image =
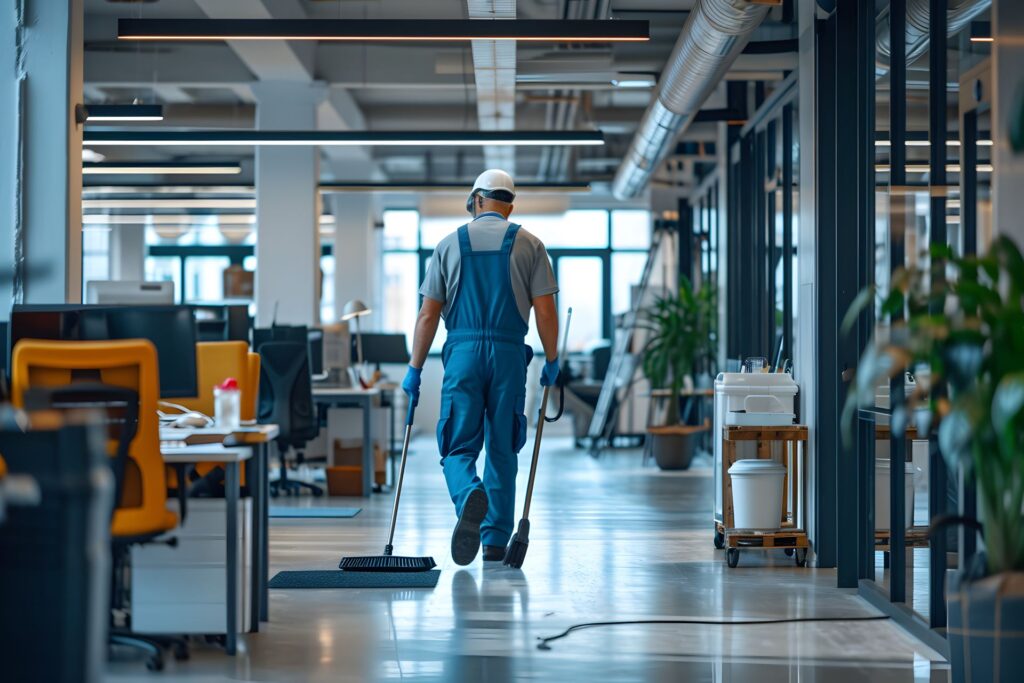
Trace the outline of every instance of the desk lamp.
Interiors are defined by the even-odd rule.
[[[355,319],[355,323],[357,346],[357,362],[360,367],[363,363],[363,353],[360,329],[359,318],[373,312],[362,300],[355,299],[349,301],[345,304],[341,318],[342,321],[347,321]]]

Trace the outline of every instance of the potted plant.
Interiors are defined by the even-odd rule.
[[[695,291],[689,280],[683,277],[680,281],[678,292],[658,299],[653,305],[641,311],[640,326],[649,331],[650,335],[644,348],[642,364],[644,374],[650,382],[652,390],[662,389],[669,391],[665,421],[659,425],[650,425],[648,429],[656,462],[663,469],[686,469],[692,460],[694,435],[707,429],[706,425],[695,426],[682,424],[680,418],[680,394],[698,361],[708,359],[713,346],[712,317],[714,313],[714,297],[710,286]]]
[[[940,450],[952,470],[962,468],[976,484],[984,549],[969,566],[963,566],[947,588],[948,630],[954,681],[1024,681],[1024,581],[1024,317],[1024,259],[1014,241],[1001,236],[985,257],[957,257],[946,246],[932,249],[932,272],[953,275],[948,279],[934,279],[920,269],[899,270],[893,274],[891,291],[880,305],[884,315],[904,311],[906,319],[892,325],[887,339],[876,339],[864,352],[847,405],[845,424],[850,426],[855,407],[872,404],[878,382],[923,365],[930,371],[929,385],[945,389],[936,393],[923,386],[892,412],[892,429],[901,431],[915,417],[919,433],[936,428]],[[848,316],[848,322],[875,298],[865,291]],[[960,523],[977,524],[976,520],[955,520]]]

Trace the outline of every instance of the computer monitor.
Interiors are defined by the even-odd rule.
[[[411,359],[407,346],[406,334],[402,333],[362,333],[363,357],[365,362],[377,364],[407,364]],[[356,362],[357,355],[356,344],[356,336],[352,335],[352,362]]]
[[[312,375],[319,376],[324,374],[324,332],[320,329],[309,329],[307,333],[307,339],[309,351],[310,364],[310,368]]]
[[[137,307],[113,307],[105,309],[106,327],[105,336],[93,339],[127,339],[142,338],[150,340],[156,347],[158,358],[161,396],[167,398],[193,397],[198,395],[198,387],[195,346],[197,342],[197,327],[193,308],[189,306],[141,306]],[[90,339],[89,330],[84,330],[82,340]]]
[[[195,348],[197,334],[194,311],[190,306],[154,306],[18,305],[12,308],[9,337],[9,348],[13,351],[14,345],[22,339],[39,339],[93,341],[140,338],[148,339],[156,346],[161,394],[165,398],[194,397],[198,392]]]
[[[174,283],[170,281],[155,281],[151,282],[133,281],[108,281],[88,281],[86,288],[86,303],[104,305],[171,305],[175,303]]]

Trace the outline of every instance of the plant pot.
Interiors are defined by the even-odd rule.
[[[1024,572],[1007,572],[979,580],[967,581],[956,578],[952,579],[947,593],[948,615],[948,637],[953,683],[989,681],[996,682],[1024,681],[1024,657],[1020,656],[1024,648]]]
[[[683,470],[689,467],[693,457],[697,436],[708,429],[707,426],[671,425],[672,426],[650,427],[648,432],[652,441],[652,450],[655,461],[661,470]]]

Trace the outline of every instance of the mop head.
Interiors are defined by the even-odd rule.
[[[370,556],[348,557],[342,558],[339,564],[340,569],[352,572],[401,572],[408,573],[429,571],[437,565],[432,557],[406,557],[386,555],[380,556]]]
[[[503,561],[503,565],[517,569],[522,567],[528,549],[530,522],[526,519],[521,519],[516,533],[512,536]]]

